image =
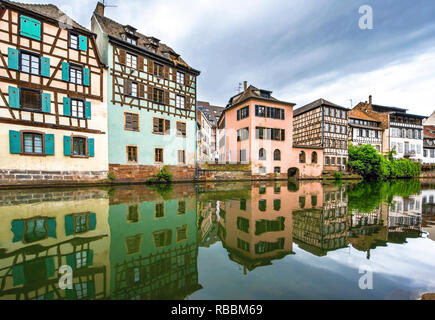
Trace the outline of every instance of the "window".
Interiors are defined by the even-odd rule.
[[[153,238],[155,247],[158,248],[159,248],[171,245],[172,236],[172,232],[170,229],[166,229],[168,230],[157,231],[153,233]],[[158,268],[159,270],[162,268]]]
[[[266,167],[262,167],[264,166],[260,167],[259,168],[259,174],[266,174]]]
[[[185,97],[183,96],[177,95],[176,98],[176,107],[180,109],[184,109],[185,107]]]
[[[164,103],[164,94],[163,90],[162,90],[155,88],[154,89],[154,102],[160,103]]]
[[[240,162],[244,162],[248,161],[246,159],[246,150],[240,150]]]
[[[127,160],[128,162],[132,162],[137,163],[138,159],[137,150],[138,150],[137,146],[127,146]]]
[[[83,81],[83,69],[79,67],[70,66],[70,82],[75,84],[82,85]]]
[[[156,218],[160,218],[164,217],[165,213],[164,212],[164,203],[155,203],[155,216]]]
[[[40,75],[40,60],[39,56],[30,54],[28,53],[21,52],[20,69],[21,72],[27,73],[35,75]]]
[[[128,80],[124,80],[124,94],[127,96],[138,97],[138,83],[132,81],[127,79]]]
[[[249,243],[238,238],[237,241],[237,245],[238,249],[240,249],[247,252],[250,252],[250,245]]]
[[[306,156],[304,151],[301,151],[299,155],[299,163],[306,163]]]
[[[161,148],[155,148],[155,155],[154,159],[156,163],[163,163],[163,149]]]
[[[180,137],[185,138],[187,137],[186,128],[186,123],[182,122],[178,122],[176,123],[177,129],[177,136]]]
[[[185,78],[185,74],[181,72],[178,72],[177,70],[177,74],[176,81],[179,85],[180,84],[184,85]]]
[[[241,120],[249,117],[249,106],[247,106],[241,109],[237,110],[237,120]]]
[[[178,215],[182,215],[186,214],[186,201],[178,201]]]
[[[184,164],[186,163],[185,156],[185,150],[178,150],[178,163],[180,164]]]
[[[23,88],[20,90],[21,94],[21,108],[23,109],[27,109],[41,111],[42,109],[41,93],[38,91],[27,89],[23,89]]]
[[[170,120],[166,120],[161,118],[153,118],[153,133],[156,134],[170,134]]]
[[[249,232],[250,221],[247,219],[242,217],[238,217],[237,220],[237,226],[238,230],[242,231],[246,233],[250,233]]]
[[[139,205],[130,205],[128,206],[127,217],[127,222],[131,223],[135,223],[139,221]]]
[[[36,242],[47,238],[49,232],[46,227],[47,222],[47,218],[34,218],[30,219],[24,220],[25,227],[24,229],[25,231],[23,239],[23,242],[27,244],[30,243]]]
[[[266,117],[266,107],[264,106],[260,106],[256,105],[255,108],[255,115],[258,117]]]
[[[81,118],[85,118],[85,108],[83,100],[71,99],[71,115],[72,117]]]
[[[87,143],[86,138],[76,137],[74,137],[72,138],[73,142],[73,155],[76,156],[87,156],[87,149],[86,147]]]
[[[134,82],[132,82],[131,85],[131,96],[135,97],[139,96],[137,95],[138,91],[138,84]]]
[[[70,48],[77,50],[79,50],[79,35],[71,32],[69,35],[70,36],[69,41],[70,39]]]
[[[129,53],[127,53],[126,56],[126,65],[131,68],[133,69],[137,69],[137,56],[133,55]]]
[[[317,163],[318,159],[317,152],[312,152],[311,163]]]
[[[335,157],[331,157],[331,164],[334,165],[335,165]]]
[[[43,154],[43,136],[42,134],[30,133],[23,133],[23,150],[25,154]]]
[[[326,107],[325,106],[324,111],[325,116],[329,116],[329,109],[330,108]]]
[[[133,45],[137,45],[137,40],[135,38],[129,37],[127,35],[126,40],[126,42],[131,44]]]
[[[240,199],[240,210],[245,211],[247,210],[247,203],[246,199]]]
[[[276,173],[280,174],[281,172],[281,168],[279,167],[275,167],[274,169],[274,173]]]
[[[274,161],[281,161],[281,153],[279,149],[276,149],[274,152]]]
[[[237,141],[243,141],[249,139],[249,127],[237,130]]]
[[[155,63],[154,64],[154,75],[159,77],[163,77],[164,76],[164,72],[163,68],[164,69],[163,65],[162,65]]]
[[[130,131],[139,131],[139,114],[133,113],[129,113],[127,112],[124,114],[125,118],[125,124],[124,129]]]
[[[260,200],[259,200],[258,204],[259,208],[260,211],[265,212],[267,208],[267,201],[264,199]]]
[[[325,164],[328,165],[330,164],[330,157],[325,157]]]
[[[135,254],[140,252],[141,245],[142,241],[142,234],[139,234],[137,235],[125,238],[125,242],[126,250],[127,255]]]
[[[266,160],[266,150],[263,148],[262,147],[259,151],[259,160]]]
[[[176,241],[179,242],[187,240],[187,225],[183,225],[183,226],[176,229]]]

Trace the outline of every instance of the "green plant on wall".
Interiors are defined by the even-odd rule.
[[[162,170],[155,175],[157,176],[148,179],[147,182],[152,183],[169,183],[172,181],[173,177],[172,173],[169,172],[167,166],[165,166],[161,169]]]

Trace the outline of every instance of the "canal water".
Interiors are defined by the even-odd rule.
[[[7,190],[0,191],[0,299],[264,299],[418,299],[422,293],[435,292],[435,187],[422,181],[399,181],[382,183],[329,183],[313,182],[182,184],[167,186],[125,186],[110,188]]]

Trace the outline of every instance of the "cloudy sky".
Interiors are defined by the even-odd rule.
[[[296,103],[298,107],[322,97],[333,102],[347,107],[368,99],[371,94],[375,103],[407,108],[412,113],[430,115],[435,109],[435,1],[429,0],[207,0],[108,0],[117,8],[106,8],[106,15],[120,23],[134,25],[141,33],[154,36],[173,48],[193,67],[202,72],[198,80],[198,99],[224,106],[230,97],[238,92],[239,83],[245,81],[258,87],[273,91],[276,98]],[[75,7],[68,7],[69,1],[49,0],[71,14],[73,18],[83,25],[89,27],[91,14],[97,1],[75,0]],[[370,5],[373,9],[373,30],[363,30],[359,28],[360,13],[359,8],[363,5]]]

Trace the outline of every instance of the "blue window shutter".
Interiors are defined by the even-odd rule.
[[[50,278],[54,276],[55,274],[55,266],[54,257],[47,257],[46,259],[45,257],[46,270],[46,274],[47,278]]]
[[[57,238],[56,233],[56,219],[54,218],[51,218],[47,219],[48,237],[53,238]]]
[[[41,60],[41,75],[44,77],[50,77],[50,59],[45,57],[42,57]]]
[[[85,51],[87,51],[87,37],[80,35],[79,38],[79,44],[80,50]]]
[[[9,92],[8,90],[9,96],[9,106],[12,108],[19,109],[20,107],[20,98],[19,89],[11,86],[9,86]]]
[[[21,265],[14,266],[12,269],[13,281],[13,285],[16,286],[21,285],[25,283],[24,267],[25,266],[21,264]]]
[[[68,116],[72,115],[71,114],[71,99],[64,97],[63,100],[63,115]]]
[[[91,213],[89,216],[89,231],[92,231],[96,229],[96,215],[95,213]]]
[[[95,142],[93,138],[89,138],[88,141],[88,153],[89,157],[94,157],[95,155]]]
[[[19,66],[19,51],[15,49],[11,48],[8,48],[8,67],[11,69],[18,70]]]
[[[10,153],[13,154],[20,154],[21,152],[21,136],[20,132],[11,130],[9,131],[9,135]]]
[[[42,111],[46,113],[50,113],[51,111],[51,95],[48,93],[42,93]]]
[[[74,270],[76,269],[76,261],[75,259],[76,257],[74,253],[70,254],[66,256],[66,261],[67,265],[71,267],[73,271]]]
[[[95,293],[94,282],[89,282],[87,283],[88,289],[88,298],[90,299],[94,299],[95,297]]]
[[[91,119],[91,102],[87,101],[85,104],[85,118],[87,119]]]
[[[48,155],[54,155],[54,135],[52,134],[46,134],[45,137],[45,154]]]
[[[67,156],[71,156],[71,137],[67,136],[64,136],[64,155]]]
[[[41,40],[41,22],[32,18],[30,18],[25,16],[21,16],[21,20],[20,22],[21,26],[20,31],[22,36],[23,35],[29,37],[36,40]]]
[[[13,242],[14,243],[19,242],[23,240],[24,228],[24,221],[22,220],[14,220],[11,222],[12,228],[13,229],[11,229],[14,235]]]
[[[72,215],[66,215],[65,218],[65,230],[66,236],[69,236],[74,234],[74,219]]]
[[[62,65],[62,80],[67,81],[71,80],[70,79],[70,68],[68,63],[67,62],[63,62]]]
[[[90,72],[89,68],[84,68],[83,70],[84,80],[83,78],[83,83],[85,86],[89,86],[90,84]]]
[[[88,250],[87,253],[87,266],[92,266],[93,264],[93,258],[94,254],[93,250]]]

